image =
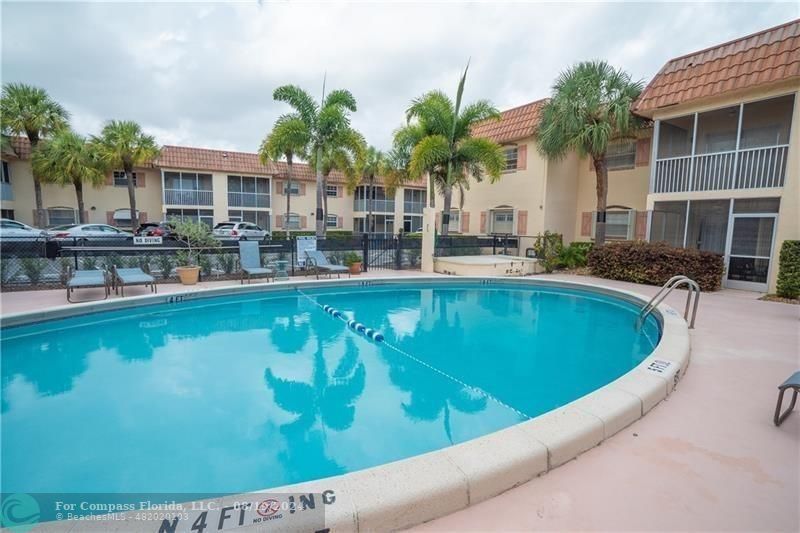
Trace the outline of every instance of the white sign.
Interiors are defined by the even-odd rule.
[[[647,370],[658,374],[662,374],[668,371],[668,369],[674,364],[670,361],[655,359],[648,365]]]
[[[304,266],[306,258],[306,251],[317,251],[317,240],[316,236],[299,236],[296,238],[297,246],[297,261],[300,266]]]
[[[162,244],[162,236],[134,236],[133,241],[134,245],[158,245]]]

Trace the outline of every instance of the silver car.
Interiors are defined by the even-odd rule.
[[[263,240],[269,233],[269,232],[250,222],[223,222],[217,224],[213,229],[213,233],[215,237],[224,239],[247,240]]]
[[[69,224],[50,228],[47,232],[48,235],[56,239],[83,238],[133,238],[133,233],[124,231],[106,224]]]
[[[34,239],[46,237],[47,233],[43,230],[35,228],[14,220],[3,218],[0,221],[0,238],[10,238],[20,240],[24,240],[24,238]]]

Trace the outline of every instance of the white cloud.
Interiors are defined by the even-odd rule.
[[[326,72],[329,87],[350,88],[360,104],[353,121],[370,142],[386,149],[410,99],[436,87],[452,93],[467,59],[471,59],[466,99],[488,98],[503,109],[547,96],[552,81],[563,68],[576,61],[602,57],[627,70],[636,78],[650,78],[667,59],[796,18],[798,9],[793,4],[652,4],[611,3],[561,4],[519,3],[237,3],[4,3],[2,7],[2,81],[20,81],[42,86],[71,109],[75,128],[86,133],[96,132],[107,118],[136,119],[161,142],[253,151],[285,106],[272,100],[272,90],[281,84],[294,83],[317,95]]]

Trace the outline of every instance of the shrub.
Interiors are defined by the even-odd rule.
[[[351,251],[344,254],[343,261],[344,265],[348,267],[352,266],[354,263],[358,263],[363,262],[359,254]]]
[[[30,282],[31,284],[36,285],[41,280],[41,276],[45,266],[44,260],[37,258],[24,258],[21,262],[21,267],[23,272]]]
[[[585,267],[587,264],[589,252],[594,244],[590,242],[578,242],[576,241],[565,247],[562,247],[558,257],[559,267],[571,269]]]
[[[779,257],[779,271],[777,281],[777,294],[782,297],[787,298],[796,298],[800,297],[800,240],[785,240],[782,245]]]
[[[176,256],[179,266],[199,266],[199,258],[202,253],[204,248],[215,248],[220,246],[220,242],[214,237],[210,229],[205,223],[188,219],[175,219],[171,220],[175,227],[174,232],[176,239],[185,244],[186,246],[185,250],[181,250]]]
[[[559,258],[563,248],[562,238],[561,234],[545,231],[544,235],[539,234],[534,245],[534,249],[538,263],[543,268],[546,273],[552,273],[560,264]]]
[[[170,277],[173,266],[174,266],[173,261],[171,256],[165,253],[156,256],[155,263],[160,271],[162,279],[167,279]]]
[[[334,230],[326,232],[326,238],[333,239],[341,238],[341,239],[353,237],[353,232],[349,230]],[[286,231],[279,230],[271,232],[271,238],[274,240],[286,240]],[[316,235],[316,231],[291,231],[290,236],[312,236]]]
[[[217,264],[220,269],[226,274],[231,274],[236,267],[236,263],[237,259],[234,254],[221,254],[217,256]]]
[[[718,254],[690,249],[676,248],[664,243],[652,243],[637,241],[632,242],[608,243],[599,247],[593,247],[588,256],[588,265],[593,275],[604,278],[645,284],[662,285],[672,276],[682,274],[696,281],[703,291],[711,291],[720,289],[724,270],[723,257]]]

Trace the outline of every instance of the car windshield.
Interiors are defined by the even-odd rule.
[[[233,223],[219,223],[213,228],[216,229],[231,229],[235,226],[234,225]]]

